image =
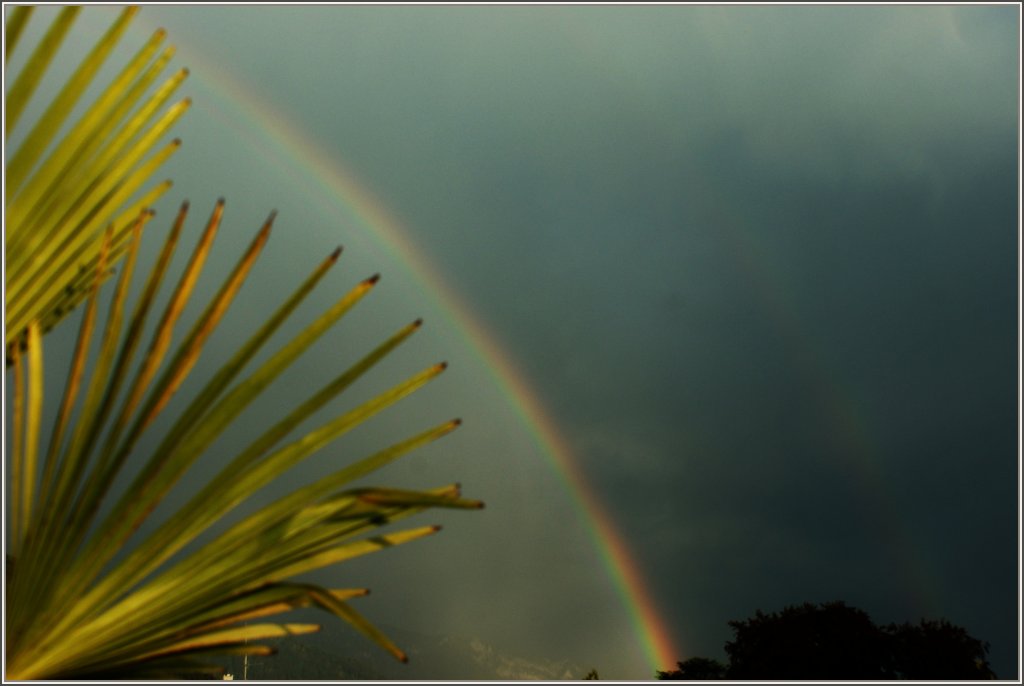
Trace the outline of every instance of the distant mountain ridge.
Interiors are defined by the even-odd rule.
[[[380,627],[409,655],[409,663],[401,663],[352,629],[337,622],[321,620],[323,628],[320,633],[287,638],[268,643],[278,650],[277,655],[248,658],[247,680],[271,681],[294,680],[451,680],[579,680],[590,670],[568,660],[553,660],[509,655],[480,639],[450,636],[431,636],[389,627]],[[241,680],[245,669],[242,658],[233,656],[226,665],[236,681]]]

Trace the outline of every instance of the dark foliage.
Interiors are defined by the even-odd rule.
[[[894,677],[899,679],[922,680],[952,679],[961,680],[992,679],[996,678],[985,659],[989,645],[970,636],[965,629],[953,625],[946,620],[932,621],[922,620],[918,625],[906,623],[899,625],[891,624],[884,628],[895,658]]]
[[[781,613],[764,614],[760,610],[749,620],[729,622],[736,637],[724,646],[730,660],[728,677],[738,679],[815,679],[832,678],[862,680],[885,679],[890,673],[884,636],[863,611],[838,603],[830,603],[819,606],[808,604],[784,609]]]
[[[702,657],[694,657],[682,662],[677,662],[678,669],[670,671],[657,671],[657,679],[664,680],[724,680],[727,667],[716,660]]]
[[[989,645],[971,637],[964,629],[944,620],[876,626],[865,612],[838,601],[819,605],[807,604],[787,607],[778,613],[765,614],[759,610],[748,620],[729,622],[735,638],[724,645],[730,661],[727,667],[707,658],[692,658],[679,664],[678,670],[656,673],[659,680],[710,680],[723,678],[741,680],[880,680],[906,679],[923,680],[953,679],[974,680],[996,678],[986,659]]]

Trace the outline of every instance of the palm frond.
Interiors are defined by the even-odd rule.
[[[59,142],[53,140],[136,11],[130,7],[122,13],[28,133],[6,169],[6,355],[14,390],[6,588],[6,677],[13,679],[210,677],[223,670],[204,660],[212,655],[269,654],[273,650],[252,641],[315,631],[319,625],[261,621],[297,608],[314,607],[340,618],[399,659],[406,655],[348,604],[367,589],[330,589],[296,581],[296,577],[367,554],[415,541],[440,531],[431,525],[381,533],[378,529],[434,507],[476,509],[483,503],[461,497],[458,485],[419,491],[351,486],[353,482],[459,427],[459,419],[439,424],[356,461],[257,510],[214,536],[213,528],[262,489],[351,430],[436,378],[447,366],[437,363],[296,438],[291,435],[421,328],[419,320],[404,326],[258,434],[182,505],[141,537],[138,529],[257,398],[374,289],[378,275],[361,280],[253,370],[246,370],[338,261],[340,248],[325,258],[206,381],[175,418],[160,422],[171,400],[194,371],[206,345],[244,285],[272,230],[273,212],[187,331],[181,333],[182,313],[193,298],[223,218],[225,201],[219,200],[154,326],[149,324],[189,212],[184,203],[130,307],[140,243],[153,212],[147,209],[171,184],[139,190],[180,142],[160,146],[160,140],[188,106],[187,99],[159,113],[188,72],[181,70],[147,96],[174,51],[159,48],[165,36],[158,30]],[[84,304],[77,340],[53,424],[43,451],[44,335],[72,309]],[[7,95],[8,127],[15,127],[80,8],[62,9]],[[7,21],[7,56],[18,45],[32,8],[17,7]],[[106,310],[99,307],[101,290],[114,274],[118,275]],[[153,448],[140,455],[143,436],[158,432]]]
[[[171,47],[159,53],[165,32],[158,30],[59,141],[57,135],[121,37],[138,8],[127,7],[122,12],[27,133],[5,168],[6,329],[5,348],[22,339],[29,322],[36,321],[47,331],[83,300],[94,272],[104,231],[112,224],[116,230],[111,262],[122,254],[135,217],[170,186],[167,182],[154,186],[129,209],[124,204],[136,195],[156,170],[181,144],[176,140],[158,147],[164,135],[189,106],[186,99],[161,114],[160,109],[187,74],[179,71],[144,102],[140,102],[174,53]],[[81,9],[69,6],[60,12],[6,95],[7,115],[5,135],[16,134],[22,115]],[[7,23],[8,53],[15,48],[30,14],[29,8],[16,8]]]
[[[136,260],[133,246],[112,297],[98,355],[87,384],[82,378],[85,355],[95,329],[98,296],[111,240],[108,231],[81,326],[71,371],[37,493],[28,485],[35,481],[43,368],[40,328],[33,322],[26,335],[27,371],[18,346],[13,348],[17,415],[27,428],[17,433],[15,454],[17,523],[11,543],[7,641],[9,674],[18,678],[53,678],[116,671],[235,643],[229,626],[258,615],[313,605],[339,616],[398,657],[402,653],[336,595],[317,587],[281,586],[298,575],[436,533],[435,525],[373,536],[373,530],[432,507],[479,508],[479,501],[462,499],[456,486],[422,492],[375,488],[341,490],[351,482],[458,427],[458,420],[444,423],[343,468],[255,512],[189,555],[177,555],[229,512],[309,456],[444,372],[445,364],[434,365],[282,446],[281,441],[418,330],[420,321],[407,324],[253,440],[184,505],[132,549],[125,550],[134,532],[227,427],[319,337],[346,315],[377,284],[377,276],[361,281],[245,378],[237,380],[243,369],[336,262],[340,251],[330,254],[210,379],[168,429],[133,481],[103,519],[98,519],[100,503],[113,494],[116,480],[133,449],[195,366],[204,344],[238,292],[270,230],[270,219],[172,355],[168,334],[194,285],[224,208],[219,204],[154,333],[136,383],[122,389],[127,399],[119,413],[111,412],[132,349],[139,346],[138,326],[132,319],[124,332],[127,280]],[[167,256],[181,229],[184,207],[161,254]],[[147,285],[159,285],[166,268],[159,258]],[[161,374],[152,360],[168,359]],[[133,229],[137,240],[142,230],[142,217]],[[147,287],[141,298],[153,299]],[[74,423],[67,418],[79,407]]]

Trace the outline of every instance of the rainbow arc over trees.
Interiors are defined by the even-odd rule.
[[[532,437],[533,442],[552,464],[585,524],[593,545],[632,622],[633,629],[652,669],[668,669],[684,656],[659,612],[641,571],[603,504],[595,496],[571,449],[523,375],[516,370],[513,360],[478,322],[468,306],[411,244],[400,224],[348,169],[324,153],[322,147],[268,103],[208,60],[203,60],[190,79],[206,84],[224,110],[220,116],[230,118],[233,129],[258,140],[256,148],[290,163],[306,182],[317,185],[320,191],[348,215],[356,217],[384,248],[395,252],[401,261],[429,290],[436,300],[438,311],[468,344]],[[188,52],[193,58],[199,54],[190,47]]]

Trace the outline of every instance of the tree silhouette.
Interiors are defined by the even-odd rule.
[[[658,671],[657,678],[661,680],[724,680],[727,667],[717,660],[700,657],[694,657],[682,662],[677,662],[678,669],[670,671]]]
[[[735,637],[724,645],[730,661],[727,667],[711,659],[696,657],[680,663],[677,670],[657,672],[657,679],[670,680],[752,679],[763,680],[812,680],[837,679],[852,680],[907,679],[924,680],[947,679],[996,679],[986,659],[989,645],[972,637],[963,629],[944,620],[876,626],[865,612],[838,601],[819,605],[809,604],[785,607],[781,612],[766,614],[759,610],[748,620],[729,622]]]
[[[895,658],[895,677],[901,679],[924,680],[948,679],[971,680],[996,678],[985,659],[989,645],[971,637],[963,628],[953,625],[944,619],[937,621],[922,620],[917,626],[906,623],[899,625],[892,624],[885,627]]]
[[[816,679],[831,678],[865,680],[886,678],[889,673],[884,636],[864,612],[841,603],[830,603],[819,606],[809,604],[786,608],[780,613],[765,614],[759,611],[749,620],[729,622],[735,633],[734,640],[726,643],[725,649],[730,659],[728,677],[739,679]]]

